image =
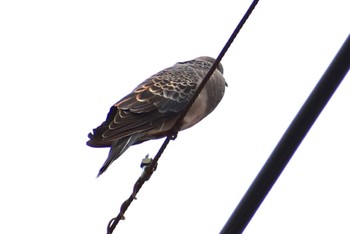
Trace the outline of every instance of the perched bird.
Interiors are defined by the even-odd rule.
[[[99,172],[98,176],[102,174],[111,164],[115,160],[125,152],[130,146],[141,143],[148,140],[161,138],[166,136],[176,122],[182,111],[190,100],[199,85],[216,59],[204,56],[188,61],[177,63],[173,66],[165,69],[152,76],[136,87],[133,91],[111,107],[106,119],[100,126],[87,136],[91,139],[87,143],[88,146],[95,147],[110,147],[109,155]],[[181,123],[181,130],[187,129],[197,123],[213,111],[221,100],[224,94],[226,84],[223,74],[223,67],[220,63],[219,65],[191,107]]]

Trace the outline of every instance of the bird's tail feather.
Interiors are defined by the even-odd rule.
[[[114,161],[118,158],[132,145],[138,140],[141,134],[133,134],[133,135],[123,138],[113,141],[107,158],[100,170],[97,176],[98,177],[106,171],[107,169],[112,163]]]

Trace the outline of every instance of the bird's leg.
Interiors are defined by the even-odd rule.
[[[168,132],[168,138],[169,136],[171,140],[175,140],[177,137],[178,131],[175,129],[173,129]]]

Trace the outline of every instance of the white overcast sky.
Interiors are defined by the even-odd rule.
[[[111,106],[149,76],[175,63],[204,55],[216,57],[251,2],[247,1],[184,1],[76,1],[14,1],[0,2],[0,87],[1,117],[0,177],[1,182],[0,205],[0,233],[105,233],[107,222],[118,213],[121,203],[130,195],[134,183],[141,173],[140,161],[148,153],[154,155],[162,141],[151,141],[131,148],[97,180],[96,175],[107,156],[109,150],[86,147],[87,134],[104,120]],[[331,61],[350,31],[349,0],[298,0],[290,1],[262,0],[259,4],[222,61],[228,86],[223,100],[212,114],[196,126],[179,134],[178,139],[170,143],[159,162],[158,168],[150,181],[146,183],[125,215],[127,219],[119,224],[115,233],[218,233],[221,229],[295,115]],[[245,231],[246,234],[265,233],[349,233],[350,187],[349,183],[350,131],[350,78],[348,74]]]

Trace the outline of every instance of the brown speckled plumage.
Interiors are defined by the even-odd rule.
[[[92,147],[111,147],[108,157],[106,161],[100,170],[98,175],[102,174],[114,160],[124,153],[126,149],[132,145],[140,143],[147,140],[160,138],[166,136],[167,132],[171,129],[182,111],[185,107],[195,92],[198,86],[209,70],[215,60],[210,57],[200,57],[193,60],[178,63],[171,67],[165,69],[152,76],[139,85],[128,95],[112,106],[105,121],[88,135],[90,139],[86,144]],[[186,115],[181,126],[181,130],[191,127],[213,111],[223,97],[226,83],[223,75],[223,66],[220,64]]]

